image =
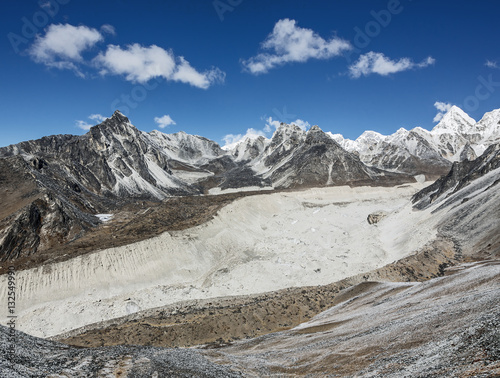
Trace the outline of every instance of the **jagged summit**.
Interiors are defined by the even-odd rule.
[[[118,110],[116,110],[112,115],[112,116],[105,119],[105,120],[95,126],[103,125],[124,124],[131,124],[129,118],[127,117],[122,113]]]
[[[121,113],[121,111],[117,109],[118,110],[115,110],[111,118],[115,117],[119,117],[128,118],[122,114],[124,113]]]

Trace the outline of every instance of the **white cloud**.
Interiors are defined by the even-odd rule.
[[[488,68],[500,69],[500,68],[499,64],[495,61],[493,61],[487,60],[485,64]]]
[[[415,63],[409,58],[402,58],[398,60],[392,60],[384,55],[385,54],[371,51],[360,56],[358,60],[349,67],[349,73],[352,78],[358,78],[363,75],[367,76],[374,73],[384,76],[394,73],[400,72],[416,68],[423,68],[435,64],[435,59],[431,57],[426,58],[425,60],[419,63]]]
[[[290,123],[293,125],[295,125],[297,126],[303,130],[305,131],[310,128],[310,124],[306,121],[300,120],[302,119],[298,119]]]
[[[162,129],[170,125],[175,125],[176,123],[176,122],[172,120],[172,119],[169,115],[165,115],[161,117],[155,117],[154,120],[158,125]]]
[[[90,128],[94,125],[92,125],[86,122],[81,120],[77,120],[76,122],[75,120],[75,125],[80,128],[87,131],[91,129]]]
[[[100,114],[91,114],[88,118],[97,122],[102,122],[106,120],[108,118],[106,117],[105,117]]]
[[[271,69],[292,62],[305,62],[311,58],[318,59],[328,59],[332,57],[340,55],[344,50],[348,50],[352,48],[349,42],[337,37],[333,37],[327,41],[312,30],[296,26],[296,20],[282,19],[277,22],[272,31],[267,37],[262,44],[262,49],[271,51],[270,53],[264,52],[248,59],[242,61],[244,68],[251,73],[256,75],[266,73]]]
[[[221,148],[226,149],[231,149],[235,147],[239,142],[244,140],[248,138],[253,139],[255,139],[261,136],[266,137],[266,133],[260,130],[252,129],[254,128],[249,128],[244,135],[242,134],[228,134],[221,139],[225,142],[225,145]]]
[[[92,124],[82,120],[77,120],[76,119],[75,124],[77,127],[87,131],[93,126],[98,123],[100,123],[108,119],[100,114],[92,114],[88,116],[88,120],[89,119],[95,122]]]
[[[271,117],[269,117],[265,120],[266,122],[264,129],[264,132],[269,133],[273,131],[279,127],[280,126],[280,122],[276,120],[272,120],[274,119]]]
[[[196,87],[206,89],[216,83],[224,83],[226,73],[215,67],[202,72],[197,71],[183,56],[176,57],[171,50],[166,50],[155,45],[144,47],[137,43],[124,47],[113,45],[108,45],[106,50],[99,52],[92,62],[102,75],[111,74],[124,76],[127,81],[144,83],[153,78],[162,78],[189,84]],[[103,34],[116,35],[115,28],[107,23],[101,26],[100,31],[86,26],[75,26],[67,24],[52,24],[47,27],[43,36],[38,35],[28,51],[33,60],[53,68],[71,70],[80,77],[86,77],[79,68],[83,65],[90,63],[84,60],[82,53],[90,49],[105,38]]]
[[[115,29],[112,25],[108,24],[105,24],[100,27],[101,32],[112,35],[116,35],[116,33]]]
[[[107,74],[124,75],[127,81],[144,83],[155,77],[162,77],[168,80],[178,81],[189,84],[196,87],[205,89],[217,82],[223,82],[225,74],[217,68],[212,69],[204,72],[199,72],[190,66],[189,62],[182,57],[175,57],[171,50],[166,50],[155,45],[145,47],[138,44],[132,44],[123,49],[119,46],[113,45],[109,45],[105,53],[101,52],[94,60],[101,69],[101,74]]]
[[[47,27],[45,35],[42,36],[38,35],[28,52],[35,62],[44,64],[50,67],[61,69],[67,69],[75,71],[79,76],[83,76],[75,63],[83,62],[82,52],[91,48],[98,42],[104,39],[101,33],[95,29],[84,26],[75,26],[67,24],[52,24]]]
[[[281,122],[277,120],[275,120],[271,117],[269,117],[265,120],[266,124],[264,128],[264,132],[268,133],[275,130],[276,129],[280,126]],[[291,125],[295,125],[305,131],[310,128],[310,126],[309,122],[301,120],[302,119],[297,119],[294,121],[290,122]]]
[[[438,110],[438,112],[435,117],[434,116],[433,122],[439,122],[443,117],[451,108],[453,105],[450,103],[446,103],[437,101],[434,103],[434,107]]]

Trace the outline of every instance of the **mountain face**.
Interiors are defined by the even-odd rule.
[[[318,126],[314,126],[306,132],[297,126],[281,125],[274,134],[270,142],[263,151],[261,160],[255,164],[255,169],[265,177],[270,178],[276,188],[285,188],[311,186],[340,185],[360,183],[368,184],[393,179],[412,182],[412,178],[393,174],[366,166],[356,155],[348,152],[321,130]]]
[[[143,132],[134,127],[126,117],[118,111],[82,136],[66,135],[55,135],[0,148],[0,180],[2,203],[16,204],[4,208],[0,215],[0,259],[17,258],[32,254],[41,249],[49,249],[52,245],[71,242],[102,222],[94,214],[108,213],[138,201],[160,201],[172,196],[208,194],[213,189],[218,190],[261,187],[280,189],[337,185],[391,185],[414,181],[413,175],[440,176],[448,173],[455,161],[473,160],[500,137],[500,109],[488,113],[477,123],[457,107],[453,107],[432,131],[417,128],[410,130],[401,129],[388,137],[372,131],[367,131],[354,141],[322,131],[317,125],[306,131],[294,125],[281,124],[270,139],[259,137],[242,140],[228,149],[221,148],[217,143],[202,137],[179,132],[175,134],[165,134],[158,131]]]
[[[344,139],[341,134],[331,134],[329,135],[348,151],[358,154],[361,160],[368,165],[410,174],[424,174],[430,177],[438,177],[448,172],[453,162],[473,159],[482,154],[489,145],[497,143],[500,137],[500,110],[495,110],[486,114],[478,123],[458,107],[453,106],[435,127],[430,131],[417,127],[411,130],[401,129],[388,137],[372,131],[367,131],[355,140]]]
[[[486,176],[491,172],[500,168],[500,144],[494,144],[489,147],[480,157],[472,161],[467,160],[453,163],[451,170],[447,175],[441,177],[431,185],[421,191],[414,196],[413,200],[415,207],[421,209],[426,207],[438,200],[444,197],[448,197],[456,193],[467,186],[473,181]],[[494,175],[489,179],[493,180],[490,184],[486,185],[485,190],[489,189],[499,183],[498,175]]]
[[[6,190],[0,193],[4,203],[14,203],[18,206],[5,209],[0,220],[0,260],[18,258],[51,248],[55,243],[68,243],[78,238],[88,230],[102,222],[94,214],[109,213],[126,205],[142,201],[158,201],[173,195],[194,195],[206,193],[213,188],[226,189],[248,187],[290,188],[298,186],[319,186],[386,182],[388,178],[400,183],[412,180],[407,176],[387,173],[365,166],[358,157],[344,150],[317,127],[306,132],[297,127],[283,124],[270,141],[262,137],[239,143],[233,150],[225,151],[216,143],[205,138],[184,133],[166,134],[156,131],[146,133],[135,128],[125,116],[117,112],[83,136],[59,135],[46,137],[0,148],[0,185]]]

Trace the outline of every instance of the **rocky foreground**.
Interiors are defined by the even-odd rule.
[[[293,329],[219,346],[191,349],[174,349],[146,346],[122,346],[95,348],[79,348],[37,338],[18,332],[10,339],[7,327],[0,327],[0,343],[8,347],[14,343],[15,353],[9,356],[7,347],[1,349],[0,375],[7,377],[165,377],[300,376],[441,377],[492,377],[500,375],[500,264],[492,261],[467,264],[448,270],[444,276],[421,283],[412,282],[398,283],[365,282],[342,290],[336,296],[332,307]]]
[[[500,266],[498,262],[486,262],[458,267],[451,276],[435,279],[422,283],[392,283],[368,282],[348,288],[337,296],[333,307],[295,328],[255,339],[238,342],[231,346],[211,351],[206,354],[219,363],[224,363],[245,372],[245,376],[262,376],[282,374],[286,376],[307,375],[403,377],[456,376],[494,377],[500,375]]]

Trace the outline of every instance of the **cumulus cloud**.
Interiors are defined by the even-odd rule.
[[[75,125],[79,128],[88,131],[93,126],[98,123],[100,123],[107,119],[107,118],[103,116],[100,114],[92,114],[88,116],[88,120],[89,119],[95,122],[92,124],[82,120],[77,120],[75,121]]]
[[[106,120],[108,118],[106,117],[105,117],[100,114],[91,114],[88,118],[97,122],[102,122]]]
[[[108,24],[105,24],[100,27],[101,32],[112,35],[116,35],[116,33],[115,29],[112,25]]]
[[[487,60],[485,64],[488,68],[500,69],[500,68],[499,64],[495,61],[493,61]]]
[[[424,68],[435,63],[435,58],[429,57],[419,63],[415,63],[409,58],[402,58],[398,60],[392,60],[384,55],[385,54],[371,51],[360,56],[358,60],[349,67],[349,73],[352,78],[358,78],[362,76],[367,76],[374,73],[384,76],[395,73],[417,68]]]
[[[450,103],[446,103],[437,101],[434,103],[434,107],[438,110],[438,112],[435,117],[434,116],[433,122],[439,122],[447,112],[451,109],[453,105]]]
[[[109,45],[90,61],[85,61],[82,54],[95,46],[98,42],[103,41],[105,34],[112,35],[117,34],[113,25],[103,24],[99,30],[85,26],[75,26],[68,24],[53,24],[46,27],[44,35],[38,35],[28,51],[34,61],[53,68],[71,70],[80,77],[86,77],[80,69],[84,64],[98,69],[102,75],[123,75],[125,79],[134,83],[144,83],[153,78],[158,78],[185,83],[199,88],[206,89],[216,83],[224,83],[226,74],[218,68],[213,67],[201,72],[192,67],[188,61],[182,56],[176,57],[171,50],[167,50],[155,45],[145,46],[136,43],[123,47],[115,45]]]
[[[87,131],[90,130],[90,129],[93,125],[86,122],[82,120],[78,120],[74,122],[77,127]]]
[[[273,29],[261,45],[262,49],[270,52],[263,52],[242,62],[245,69],[249,72],[255,75],[267,73],[271,69],[292,62],[305,62],[310,59],[328,59],[342,54],[343,51],[351,49],[350,43],[340,38],[336,37],[326,40],[310,29],[298,27],[295,20],[286,19],[278,20]]]
[[[155,117],[154,120],[158,125],[162,129],[170,125],[175,125],[176,123],[169,115],[165,115],[161,117]]]
[[[306,121],[300,120],[302,119],[298,119],[290,123],[293,125],[295,125],[297,126],[303,130],[305,131],[309,129],[310,128],[310,124]]]
[[[84,75],[80,71],[75,63],[79,63],[83,61],[82,52],[91,48],[98,42],[103,40],[102,34],[95,29],[84,26],[75,26],[68,24],[52,24],[47,27],[44,36],[38,35],[29,50],[29,54],[35,62],[44,64],[50,67],[61,69],[69,69],[74,71],[80,76]]]
[[[123,48],[115,45],[109,45],[106,51],[100,53],[94,60],[97,66],[101,68],[101,75],[111,74],[124,76],[127,81],[144,83],[153,78],[162,77],[168,80],[183,82],[199,88],[206,89],[210,86],[215,83],[224,81],[225,74],[217,68],[202,72],[195,70],[184,57],[175,57],[172,51],[153,45],[146,47],[136,43]]]
[[[264,132],[269,133],[273,131],[279,127],[280,125],[280,121],[276,120],[272,120],[274,119],[271,117],[267,117],[269,118],[265,119],[266,123],[264,127]]]

